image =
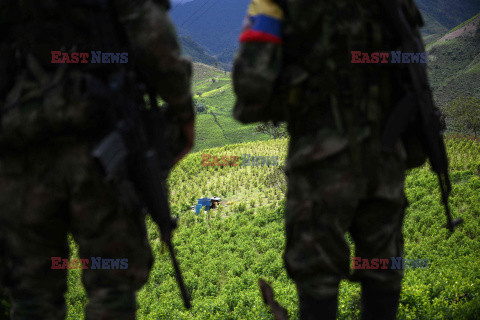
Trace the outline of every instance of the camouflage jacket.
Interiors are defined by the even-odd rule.
[[[150,0],[128,1],[124,0],[40,1],[0,1],[0,28],[2,35],[0,42],[0,106],[2,110],[2,128],[0,140],[15,143],[27,142],[41,136],[47,137],[62,134],[68,131],[77,134],[110,125],[109,99],[112,95],[109,84],[110,77],[124,67],[135,79],[126,86],[128,91],[138,83],[140,73],[144,81],[169,105],[175,114],[193,114],[190,89],[191,71],[191,62],[182,57],[174,29],[167,12],[170,6],[168,0]]]
[[[352,63],[354,52],[366,53],[373,58],[371,54],[390,53],[406,48],[384,14],[380,2],[345,0],[311,1],[289,0],[251,0],[240,41],[240,47],[235,59],[233,76],[235,92],[237,96],[234,113],[236,119],[245,123],[270,120],[287,121],[292,139],[291,144],[291,162],[301,162],[318,160],[345,149],[370,136],[379,140],[389,110],[410,88],[411,84],[406,81],[407,71],[403,64],[363,63]],[[418,29],[423,23],[419,12],[413,0],[398,0],[402,5],[408,23],[419,39]]]

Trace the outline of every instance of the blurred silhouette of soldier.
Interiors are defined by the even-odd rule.
[[[403,240],[402,227],[407,202],[404,192],[404,185],[407,155],[404,143],[397,136],[390,150],[383,145],[384,130],[391,111],[405,97],[412,98],[414,91],[407,64],[394,64],[382,54],[406,48],[404,37],[423,47],[418,29],[423,23],[419,12],[412,0],[386,2],[342,0],[320,1],[277,0],[251,0],[240,39],[241,44],[235,60],[233,74],[234,87],[237,98],[234,110],[234,117],[244,123],[260,121],[287,121],[290,138],[286,172],[288,179],[286,218],[286,248],[284,256],[287,272],[297,285],[301,319],[336,319],[339,282],[343,279],[359,281],[362,287],[361,305],[363,319],[394,319],[398,308],[403,273],[402,269],[383,268],[377,264],[370,268],[373,259],[389,259],[403,256]],[[350,247],[346,237],[348,231],[355,243],[355,256],[369,261],[369,265],[351,271]],[[388,5],[412,33],[406,35],[400,33],[389,15]],[[360,52],[361,63],[357,63],[353,52]]]
[[[152,256],[146,235],[144,217],[135,198],[127,199],[124,185],[119,182],[113,188],[93,165],[90,154],[93,147],[115,127],[119,116],[111,102],[114,96],[111,78],[119,69],[133,63],[145,81],[170,105],[186,143],[177,161],[192,148],[194,117],[190,89],[191,63],[180,56],[180,49],[173,26],[168,16],[169,0],[146,1],[100,0],[66,1],[7,1],[0,2],[0,101],[2,124],[0,136],[0,226],[5,242],[2,249],[3,259],[0,266],[4,284],[12,301],[11,315],[12,319],[63,319],[66,314],[64,295],[67,289],[67,269],[51,269],[62,265],[53,262],[52,257],[69,258],[67,234],[71,233],[79,246],[78,256],[82,259],[97,257],[104,259],[128,259],[127,268],[92,269],[92,262],[84,269],[82,278],[89,300],[85,310],[86,319],[135,319],[136,293],[146,282],[152,263]],[[122,93],[125,97],[133,93],[136,83],[130,83]],[[121,53],[120,58],[110,57],[110,53]]]

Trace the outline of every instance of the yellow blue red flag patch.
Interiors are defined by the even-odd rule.
[[[248,8],[247,15],[242,34],[240,36],[240,42],[263,42],[282,43],[282,31],[283,11],[278,5],[271,0],[252,0]]]

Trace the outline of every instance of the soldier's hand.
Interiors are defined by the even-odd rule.
[[[188,114],[180,117],[181,121],[182,121],[181,126],[181,130],[184,136],[185,140],[185,147],[175,159],[174,161],[174,165],[178,163],[184,156],[188,154],[188,152],[192,149],[194,145],[195,135],[195,115],[193,114]]]

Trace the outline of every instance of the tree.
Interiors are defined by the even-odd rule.
[[[204,103],[197,100],[194,100],[194,106],[197,114],[207,113],[207,107]]]
[[[460,96],[448,104],[448,105],[444,112],[446,117],[449,121],[457,130],[465,132],[469,132],[473,131],[476,138],[478,132],[480,134],[480,99],[475,97],[470,97]]]
[[[256,130],[258,132],[264,133],[271,136],[275,139],[276,139],[288,136],[287,128],[285,123],[282,123],[275,125],[271,122],[267,122],[265,123],[261,123],[257,125]]]

